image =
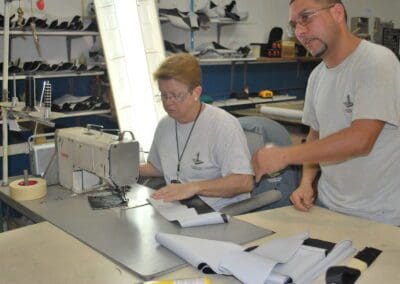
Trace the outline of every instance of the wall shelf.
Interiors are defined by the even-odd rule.
[[[106,73],[103,71],[84,71],[80,72],[68,71],[59,71],[57,72],[44,72],[28,74],[19,74],[15,76],[16,81],[17,80],[21,80],[25,79],[29,76],[31,76],[36,79],[57,78],[73,77],[94,76],[103,75]],[[13,80],[14,76],[12,74],[10,77],[9,75],[9,80]],[[4,80],[2,76],[0,76],[0,80]]]
[[[61,31],[53,30],[55,31],[43,30],[38,30],[36,34],[39,36],[68,36],[75,37],[94,36],[98,36],[100,32],[92,31]],[[10,30],[9,34],[13,37],[22,36],[33,36],[32,31],[28,31]],[[4,30],[0,30],[0,36],[4,35]]]
[[[235,99],[230,99],[218,101],[214,101],[212,104],[215,106],[221,107],[242,106],[250,105],[254,104],[258,104],[274,102],[293,100],[297,99],[296,98],[295,96],[285,95],[276,95],[271,98],[267,98],[251,97],[247,99],[243,100]]]

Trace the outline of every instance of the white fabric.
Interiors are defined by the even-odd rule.
[[[233,243],[202,239],[163,233],[158,233],[155,238],[159,243],[190,263],[194,267],[198,268],[199,264],[206,264],[215,272],[219,274],[230,275],[234,276],[244,283],[254,284],[273,283],[282,283],[292,275],[295,284],[306,283],[310,283],[327,270],[328,267],[338,264],[350,255],[354,254],[355,250],[352,246],[352,242],[348,240],[342,241],[336,245],[329,254],[325,258],[325,250],[303,245],[298,241],[309,236],[305,233],[286,238],[276,239],[269,242],[257,248],[257,255],[254,251],[247,252],[240,246]],[[284,261],[285,264],[279,265],[280,261]],[[279,248],[275,247],[276,244]]]
[[[162,233],[157,233],[155,238],[157,242],[164,246],[188,262],[195,267],[198,268],[199,264],[205,263],[215,272],[221,274],[232,275],[224,269],[220,269],[220,265],[222,257],[232,252],[239,252],[244,249],[239,245],[229,242],[218,241],[189,237],[178,235]]]
[[[343,240],[335,245],[331,252],[321,261],[320,261],[302,273],[297,273],[300,275],[295,282],[297,284],[306,284],[311,283],[323,273],[330,267],[338,264],[355,253],[356,249],[352,247],[352,242],[349,240]]]
[[[246,252],[242,251],[240,252],[233,252],[224,256],[221,260],[220,267],[234,275],[238,279],[242,282],[250,284],[265,283],[268,277],[277,263],[275,260],[264,257]]]
[[[400,143],[400,64],[392,52],[384,47],[363,40],[355,51],[344,61],[335,68],[327,69],[323,62],[315,68],[310,77],[307,89],[304,110],[303,122],[320,133],[320,139],[350,126],[352,121],[360,119],[372,119],[384,121],[385,125],[370,154],[366,156],[354,158],[339,163],[321,164],[322,174],[318,185],[319,197],[323,204],[333,210],[396,225],[400,225],[400,159],[399,147]]]
[[[194,208],[189,208],[185,205],[178,202],[165,202],[161,200],[157,200],[152,198],[148,198],[148,200],[156,211],[169,221],[177,221],[182,228],[191,227],[207,225],[216,224],[221,224],[227,222],[230,218],[225,214],[226,220],[221,216],[224,214],[217,212],[213,212],[202,214],[198,214]]]
[[[292,258],[294,254],[306,239],[310,237],[308,233],[302,233],[286,238],[276,239],[272,240],[265,244],[256,248],[252,253],[266,257],[276,260],[276,262],[281,263],[286,263]]]
[[[205,180],[215,179],[234,174],[253,174],[250,160],[250,156],[245,135],[237,119],[225,111],[216,107],[206,104],[197,121],[181,161],[181,170],[179,178],[183,183]],[[176,178],[176,173],[178,160],[175,133],[175,121],[171,118],[166,116],[159,122],[149,154],[148,161],[158,169],[164,176],[167,183]],[[223,207],[236,202],[249,198],[251,194],[248,193],[235,196],[231,198],[200,197],[216,211]],[[178,131],[179,149],[181,153],[193,123],[183,124],[178,124]]]
[[[281,263],[276,265],[274,272],[278,272],[282,275],[290,276],[294,283],[298,283],[298,280],[302,275],[306,271],[317,264],[322,261],[325,257],[326,250],[324,249],[302,245],[299,249],[287,263]]]

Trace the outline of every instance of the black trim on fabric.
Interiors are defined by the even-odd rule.
[[[358,252],[354,258],[356,258],[366,263],[368,267],[369,266],[370,266],[375,260],[382,252],[381,250],[371,247],[365,247],[362,251]]]
[[[352,268],[344,266],[333,266],[328,269],[326,273],[326,283],[329,284],[351,284],[355,283],[355,282],[361,274],[361,272],[357,269]]]
[[[327,256],[331,251],[334,247],[335,245],[336,244],[331,242],[318,239],[309,238],[305,240],[304,239],[303,245],[305,245],[323,249],[326,249],[326,251],[325,255]]]

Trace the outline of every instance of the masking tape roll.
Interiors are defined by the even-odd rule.
[[[9,186],[10,190],[10,194],[13,199],[16,200],[22,201],[38,199],[46,196],[47,192],[47,183],[45,179],[39,178],[29,178],[27,186],[24,184],[24,180],[22,179],[11,182]]]

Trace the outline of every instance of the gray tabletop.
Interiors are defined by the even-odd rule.
[[[98,210],[92,210],[87,199],[87,195],[71,195],[70,191],[58,186],[50,186],[48,190],[48,195],[44,198],[31,201],[16,202],[9,197],[9,189],[5,187],[0,188],[0,199],[36,222],[47,220],[108,257],[131,270],[144,279],[150,279],[166,272],[172,271],[186,265],[185,261],[158,244],[155,240],[155,233],[163,232],[210,239],[235,242],[241,245],[263,237],[273,232],[232,217],[230,223],[189,228],[182,228],[178,225],[167,221],[153,209],[151,205],[146,205],[126,210],[118,208]],[[136,183],[128,194],[129,199],[145,200],[153,190]]]

